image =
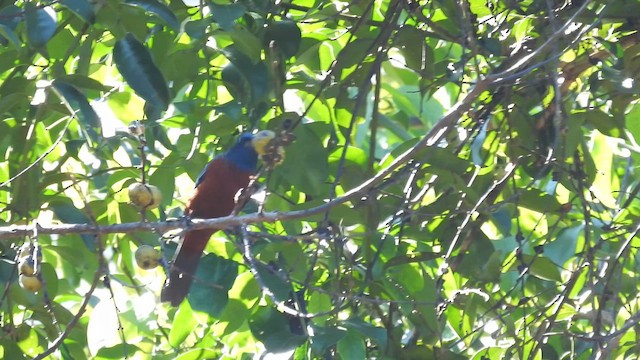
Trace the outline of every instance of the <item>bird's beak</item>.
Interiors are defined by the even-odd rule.
[[[266,153],[266,147],[271,140],[275,138],[275,133],[270,130],[263,130],[258,132],[251,141],[254,148],[257,154],[261,156]]]

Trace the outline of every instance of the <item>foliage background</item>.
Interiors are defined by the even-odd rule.
[[[638,331],[638,215],[638,71],[640,67],[638,1],[473,0],[261,1],[62,0],[58,1],[0,1],[0,146],[0,247],[1,315],[0,353],[3,358],[248,358],[258,354],[284,352],[298,358],[498,359],[632,358],[639,352]],[[227,148],[239,131],[267,128],[296,135],[281,166],[261,171],[258,182],[266,188],[244,212],[264,211],[272,217],[243,218],[244,226],[213,236],[188,301],[176,309],[157,301],[164,274],[161,268],[147,272],[136,267],[132,254],[141,243],[157,246],[168,260],[176,243],[140,224],[178,218],[199,172],[211,157]],[[44,261],[37,269],[46,286],[35,295],[21,288],[17,281],[17,249],[25,242],[41,247]],[[164,196],[161,209],[141,213],[129,203],[124,189],[140,180],[160,187]],[[55,224],[108,225],[139,222],[136,232],[91,234],[59,230]],[[144,143],[126,130],[134,119],[145,123]]]

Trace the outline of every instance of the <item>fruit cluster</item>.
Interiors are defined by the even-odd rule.
[[[41,271],[40,271],[42,260],[42,252],[40,248],[30,243],[25,243],[19,250],[18,262],[19,282],[20,286],[26,290],[35,293],[42,289]]]

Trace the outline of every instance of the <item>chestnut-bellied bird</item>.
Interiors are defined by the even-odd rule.
[[[263,154],[265,146],[274,136],[273,132],[265,130],[254,135],[247,133],[242,134],[231,148],[208,163],[196,180],[194,192],[187,204],[184,214],[190,218],[213,218],[227,216],[231,214],[235,206],[236,195],[241,189],[246,188],[252,175],[256,172],[258,156]],[[161,293],[161,301],[170,303],[174,306],[179,305],[188,293],[201,256],[211,235],[221,229],[211,228],[206,229],[187,231],[174,256],[167,279]]]

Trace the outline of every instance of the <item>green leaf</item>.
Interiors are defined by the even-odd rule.
[[[154,106],[162,110],[166,110],[169,102],[169,92],[166,83],[162,74],[153,62],[149,52],[147,48],[135,39],[133,35],[129,33],[124,38],[117,41],[113,50],[113,59],[118,69],[131,88],[141,97]]]
[[[188,302],[183,301],[174,316],[171,328],[170,329],[168,338],[169,344],[173,347],[179,347],[185,340],[194,330],[198,323]]]
[[[235,64],[230,63],[223,67],[221,74],[222,79],[227,89],[236,101],[232,103],[241,103],[248,104],[251,102],[249,94],[250,94],[250,86],[247,80]]]
[[[232,46],[239,51],[244,55],[247,56],[251,63],[256,64],[261,61],[261,54],[262,48],[261,43],[259,38],[245,28],[243,27],[239,27],[229,32],[224,34],[225,35],[230,37],[232,41],[233,45]]]
[[[182,352],[179,356],[175,357],[175,360],[190,360],[211,359],[220,358],[220,353],[211,349],[196,348]]]
[[[518,262],[514,262],[509,270],[517,270],[518,266],[523,265],[521,264],[529,265],[529,270],[532,275],[538,278],[545,280],[562,282],[562,277],[557,265],[552,262],[549,258],[542,256],[537,256],[525,254],[522,257],[522,263]]]
[[[189,21],[184,24],[184,32],[188,35],[195,40],[202,40],[205,36],[206,31],[210,24],[210,20],[206,19],[200,19]]]
[[[503,236],[507,236],[510,235],[511,231],[512,220],[513,218],[511,210],[508,206],[501,206],[494,211],[490,213],[490,215],[494,223],[500,231]]]
[[[155,152],[154,145],[155,141],[157,141],[161,144],[168,149],[175,150],[175,144],[171,141],[167,135],[166,129],[158,121],[152,120],[154,121],[149,121],[145,129],[145,135],[147,139],[149,145]],[[148,118],[153,119],[153,117],[148,114],[147,115]]]
[[[581,224],[576,226],[561,229],[556,238],[548,244],[544,246],[544,255],[556,264],[562,267],[570,259],[576,256],[576,250],[579,238],[584,230],[584,225]]]
[[[327,178],[329,174],[328,155],[319,137],[307,126],[300,126],[295,130],[296,139],[291,145],[286,148],[286,155],[283,164],[275,169],[275,173],[279,175],[299,191],[316,196],[320,196],[328,191]],[[301,164],[313,164],[313,166],[306,166],[304,171],[300,171]]]
[[[45,262],[40,264],[41,268],[41,272],[46,285],[46,289],[48,293],[48,295],[51,299],[55,298],[58,293],[59,286],[58,283],[58,279],[57,275],[56,270],[52,264]]]
[[[221,28],[227,31],[232,31],[235,25],[235,21],[239,18],[243,16],[246,10],[244,6],[236,3],[226,4],[216,4],[212,2],[208,4],[214,21],[219,24]]]
[[[213,317],[218,317],[224,309],[229,299],[228,292],[232,287],[238,272],[238,264],[235,262],[210,253],[203,257],[200,262],[187,298],[193,310],[207,313]]]
[[[355,330],[361,334],[368,339],[373,341],[382,348],[385,348],[387,344],[387,333],[385,329],[380,327],[377,327],[366,322],[361,319],[355,318],[347,320],[343,324],[350,330]]]
[[[53,86],[68,103],[73,110],[76,111],[78,119],[79,119],[88,137],[97,143],[101,140],[100,138],[102,130],[100,120],[97,114],[84,95],[73,86],[65,82],[57,80],[53,82]]]
[[[364,59],[369,55],[368,51],[372,51],[371,47],[373,43],[373,39],[365,39],[357,39],[351,42],[341,50],[337,58],[335,67],[336,71],[341,71],[363,63]],[[342,79],[346,78],[342,75]]]
[[[251,332],[257,340],[261,341],[269,352],[277,353],[294,349],[306,341],[306,336],[292,334],[289,328],[289,320],[285,315],[274,309],[269,307],[260,307],[256,312],[249,320],[249,325]]]
[[[288,20],[282,20],[284,21],[279,21],[269,24],[264,35],[264,47],[268,49],[272,40],[286,58],[289,58],[297,54],[300,47],[301,39],[301,33],[300,29],[294,21]]]
[[[62,82],[71,85],[76,88],[80,90],[91,90],[101,92],[105,92],[111,90],[111,87],[107,86],[96,80],[88,76],[81,75],[77,74],[65,74],[56,77],[54,84]]]
[[[321,354],[325,352],[329,347],[333,346],[337,343],[347,335],[347,331],[341,328],[335,327],[326,327],[312,326],[313,330],[313,340],[311,344],[312,349],[317,353]]]
[[[93,24],[95,21],[95,14],[93,5],[87,0],[61,0],[60,3],[76,14],[88,23]]]
[[[15,30],[21,21],[22,17],[22,9],[12,4],[4,7],[0,11],[0,24],[5,24],[10,30]]]
[[[8,26],[5,24],[0,23],[0,35],[6,39],[12,44],[16,47],[20,47],[21,43],[14,31]]]
[[[236,299],[230,299],[227,305],[222,313],[219,318],[218,326],[224,326],[224,334],[226,335],[231,334],[237,331],[245,322],[249,318],[250,312],[244,302],[248,299],[243,296],[242,299],[243,301]]]
[[[607,114],[601,111],[593,110],[584,112],[581,116],[585,117],[584,118],[585,124],[588,124],[592,126],[603,134],[608,136],[615,137],[622,137],[624,132],[623,133],[624,126],[623,119],[618,117]]]
[[[94,359],[114,359],[133,358],[138,357],[134,355],[142,350],[136,346],[129,343],[121,343],[113,346],[101,348],[96,355]]]
[[[163,195],[161,204],[168,208],[174,201],[172,194],[174,193],[175,187],[176,166],[178,166],[180,160],[173,154],[164,159],[164,160],[161,164],[153,173],[149,178],[149,183],[158,187]]]
[[[240,120],[242,113],[242,107],[240,103],[233,101],[229,102],[215,106],[214,109],[219,112],[226,114],[231,119],[236,121]]]
[[[393,44],[395,46],[399,49],[403,56],[407,67],[423,76],[423,77],[432,78],[435,71],[433,54],[431,50],[427,45],[426,40],[427,35],[424,31],[412,26],[402,26],[396,35],[396,39]]]
[[[171,9],[166,5],[160,2],[153,0],[126,0],[125,4],[142,8],[160,18],[176,30],[180,30],[180,24],[177,18]]]
[[[337,342],[337,351],[341,358],[348,359],[366,359],[366,349],[364,340],[355,330],[347,331],[347,335]]]
[[[55,32],[57,24],[57,18],[55,10],[49,6],[41,8],[37,8],[31,3],[27,3],[25,7],[25,12],[27,31],[27,38],[31,46],[38,48],[43,47],[53,36]]]
[[[246,107],[252,107],[265,97],[271,87],[267,68],[264,62],[260,61],[254,64],[249,57],[239,50],[234,46],[229,46],[222,51],[231,63],[223,68],[222,75],[222,79],[232,95]]]
[[[16,48],[20,47],[22,43],[16,34],[15,31],[20,22],[22,18],[22,9],[14,5],[8,5],[0,10],[0,35],[13,44]]]
[[[289,299],[292,289],[291,285],[284,280],[282,276],[278,276],[277,270],[270,266],[259,262],[256,265],[256,270],[260,277],[262,283],[275,297],[279,301],[285,301]]]
[[[54,213],[58,219],[64,223],[71,224],[89,224],[91,223],[89,219],[85,214],[85,213],[76,208],[71,201],[55,200],[50,203],[49,207]],[[96,252],[95,236],[85,234],[84,235],[80,235],[87,248],[93,252]]]
[[[530,189],[521,193],[518,198],[518,204],[529,209],[543,213],[561,211],[561,205],[556,198],[538,189]]]

